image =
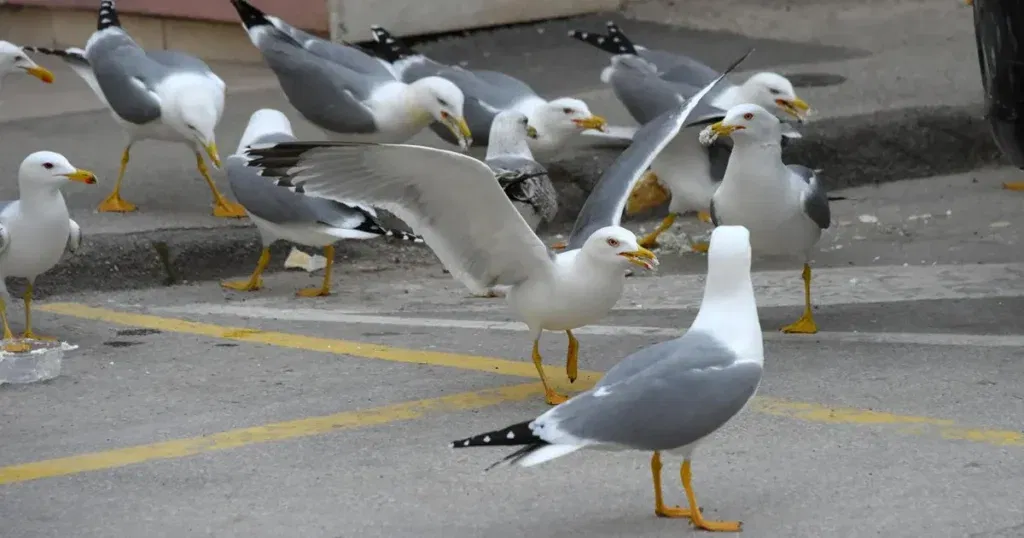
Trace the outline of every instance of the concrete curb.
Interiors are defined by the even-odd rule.
[[[823,169],[827,184],[834,189],[964,172],[981,167],[1006,163],[991,138],[980,108],[942,108],[906,109],[809,123],[803,130],[805,137],[786,147],[785,160]],[[259,253],[259,242],[253,228],[225,228],[209,229],[181,229],[129,234],[104,234],[84,237],[82,250],[39,279],[37,287],[39,297],[58,292],[146,288],[190,281],[208,280],[247,274],[253,268]],[[588,148],[573,152],[572,158],[548,166],[560,196],[561,209],[555,223],[542,232],[568,232],[586,196],[603,171],[618,155],[620,150],[609,148]],[[397,241],[375,240],[371,241],[341,241],[337,246],[339,264],[352,259],[380,267],[437,263],[428,247]],[[273,259],[268,271],[280,271],[290,246],[281,242],[272,249]],[[650,219],[664,213],[664,207],[628,220]],[[161,262],[157,248],[166,250],[168,263]],[[11,293],[20,293],[20,283],[12,283]]]

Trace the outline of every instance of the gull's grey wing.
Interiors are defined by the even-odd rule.
[[[70,230],[66,248],[72,253],[76,253],[81,246],[82,235],[80,226],[78,224],[75,220],[69,218]]]
[[[478,78],[488,83],[493,87],[500,87],[508,95],[518,95],[520,99],[532,96],[538,96],[535,90],[523,81],[504,73],[488,70],[473,70],[472,72]]]
[[[106,100],[114,113],[124,120],[134,124],[143,124],[159,119],[161,112],[160,99],[153,91],[154,86],[167,76],[168,68],[150,59],[142,48],[120,28],[110,27],[91,38],[85,51],[85,56],[92,69],[93,75]]]
[[[664,52],[664,56],[663,63],[658,64],[661,77],[665,80],[684,84],[696,88],[702,87],[721,74],[709,66],[688,56]],[[730,84],[723,84],[721,88],[727,88]]]
[[[686,102],[680,99],[675,110],[669,110],[637,131],[631,144],[604,173],[586,200],[576,220],[566,248],[570,250],[580,248],[591,234],[602,227],[620,224],[622,212],[633,188],[659,153],[684,127],[698,123],[690,121],[690,117],[707,93],[747,56],[748,52],[732,64],[726,71]]]
[[[638,61],[635,56],[624,55],[611,58],[613,64],[608,81],[615,95],[636,122],[642,125],[678,106],[680,94],[671,84],[658,78],[651,66]]]
[[[451,274],[475,290],[503,284],[513,285],[533,276],[545,275],[554,270],[554,255],[534,233],[494,180],[493,171],[484,163],[460,153],[415,145],[332,142],[292,142],[248,149],[249,166],[264,168],[262,175],[279,186],[290,188],[305,195],[366,204],[388,210],[407,223],[431,248]]]
[[[340,228],[352,229],[358,226],[366,220],[365,212],[333,200],[308,197],[277,186],[272,182],[261,176],[258,169],[246,166],[247,159],[240,155],[230,155],[224,162],[224,167],[232,194],[245,209],[260,218],[276,224],[303,223],[313,224],[317,223]],[[257,137],[251,144],[260,144],[295,141],[295,137],[282,133],[275,133]]]
[[[789,170],[808,185],[802,194],[801,199],[804,212],[822,229],[827,229],[830,225],[830,208],[827,190],[814,170],[802,165],[787,165]]]
[[[605,386],[625,380],[668,358],[679,361],[685,368],[696,369],[726,365],[731,360],[732,354],[724,344],[706,332],[690,329],[675,339],[664,341],[636,351],[616,364],[595,384],[594,388]]]
[[[614,380],[602,383],[554,409],[537,420],[533,427],[538,436],[547,441],[557,443],[558,439],[544,436],[545,428],[588,442],[614,444],[642,450],[667,450],[692,444],[717,430],[737,414],[755,394],[763,373],[762,365],[750,362],[736,363],[736,357],[726,345],[707,335],[698,335],[689,339],[685,336],[659,345],[653,352],[643,350],[623,360],[627,363]],[[634,369],[633,356],[642,355],[634,361],[644,363],[641,369]]]
[[[374,133],[377,129],[373,115],[363,103],[377,85],[394,80],[368,77],[307,51],[284,34],[275,30],[261,33],[258,46],[267,64],[275,74],[290,104],[310,122],[326,130],[339,133]]]

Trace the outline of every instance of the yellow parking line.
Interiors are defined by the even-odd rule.
[[[171,459],[259,444],[414,419],[449,412],[483,408],[504,402],[521,401],[544,394],[540,383],[529,383],[402,403],[364,410],[345,412],[232,430],[204,436],[180,439],[21,464],[0,468],[0,485],[121,467],[149,461]]]
[[[164,317],[99,308],[75,303],[53,303],[33,307],[37,311],[43,311],[85,319],[171,332],[191,334],[252,343],[259,343],[288,348],[407,363],[425,364],[486,372],[504,375],[533,378],[537,377],[537,372],[532,363],[489,357],[401,348],[377,344],[348,341],[280,332],[217,325]],[[577,382],[596,382],[603,373],[580,371]],[[548,374],[555,379],[565,378],[564,367],[546,366]]]
[[[118,467],[155,460],[168,459],[262,443],[417,418],[425,415],[486,407],[507,401],[521,401],[542,393],[539,383],[526,384],[386,406],[378,408],[303,419],[229,431],[202,437],[169,441],[0,468],[0,485]],[[90,320],[240,341],[399,362],[428,364],[522,377],[535,378],[536,372],[531,364],[497,358],[397,348],[388,346],[217,325],[110,310],[71,303],[57,303],[38,307],[39,310]],[[901,434],[927,436],[999,446],[1024,446],[1024,434],[1018,431],[963,427],[948,419],[901,415],[854,408],[843,408],[760,396],[749,406],[753,412],[822,424],[884,427]],[[602,372],[580,371],[580,378],[570,389],[585,390],[600,378]],[[549,367],[556,379],[564,378],[560,368]]]

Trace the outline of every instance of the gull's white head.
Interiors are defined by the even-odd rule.
[[[649,270],[654,268],[659,263],[655,253],[639,245],[635,234],[624,228],[617,226],[606,226],[595,231],[586,241],[581,249],[581,254],[589,255],[590,259],[618,266],[624,266],[630,264],[637,265]]]
[[[742,101],[757,104],[766,109],[778,113],[783,117],[791,117],[803,123],[811,111],[810,105],[796,95],[794,87],[788,79],[778,74],[769,72],[761,72],[750,77],[739,87]]]
[[[738,355],[740,360],[764,364],[763,339],[750,272],[752,259],[749,229],[742,226],[721,225],[714,229],[709,242],[708,257],[708,268],[703,299],[700,308],[690,328],[717,335]]]
[[[759,105],[748,103],[735,106],[728,110],[724,119],[711,125],[707,129],[716,136],[731,136],[737,145],[746,144],[758,144],[771,143],[778,144],[781,138],[780,122],[778,118]]]
[[[752,256],[749,230],[743,226],[722,225],[715,228],[712,232],[709,243],[708,258],[708,273],[727,275],[729,280],[742,279],[749,281]]]
[[[605,119],[592,113],[586,103],[581,100],[573,98],[559,98],[548,102],[534,111],[531,122],[537,129],[539,137],[546,139],[555,144],[559,144],[565,141],[568,137],[588,129],[594,129],[604,132],[607,128],[607,123]]]
[[[19,187],[23,190],[27,188],[50,188],[56,190],[70,181],[75,181],[87,184],[96,184],[96,177],[92,172],[76,168],[61,154],[49,151],[40,151],[31,154],[23,160],[19,169]]]
[[[214,165],[220,167],[221,163],[216,144],[215,130],[221,118],[224,101],[224,87],[219,85],[215,88],[213,81],[208,78],[189,74],[176,76],[162,84],[174,86],[164,91],[165,99],[161,112],[163,121],[186,139],[205,151]]]
[[[519,111],[509,109],[501,112],[495,116],[492,122],[488,138],[487,159],[503,155],[516,155],[530,158],[532,155],[527,140],[537,138],[538,134],[536,129],[530,124],[527,116]]]
[[[40,66],[30,59],[22,48],[9,42],[0,40],[0,79],[11,73],[22,71],[39,79],[46,83],[52,83],[54,79],[52,72]]]
[[[430,114],[434,119],[447,127],[458,140],[460,146],[464,151],[472,145],[472,135],[463,115],[465,98],[463,92],[452,82],[441,77],[431,76],[417,80],[410,84],[416,103]]]
[[[256,111],[251,116],[248,124],[241,138],[236,154],[242,154],[245,148],[258,138],[273,133],[279,133],[294,136],[290,122],[286,115],[280,111],[275,109],[265,108]]]

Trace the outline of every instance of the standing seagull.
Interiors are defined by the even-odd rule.
[[[259,231],[262,243],[262,251],[256,268],[248,280],[221,283],[224,287],[240,291],[255,291],[262,287],[262,274],[270,260],[270,245],[279,240],[288,240],[305,246],[322,248],[326,261],[322,286],[299,290],[298,295],[305,297],[326,296],[330,294],[331,273],[335,256],[333,244],[342,239],[368,239],[389,236],[422,243],[421,238],[402,231],[386,229],[378,222],[375,211],[370,207],[305,196],[279,187],[261,177],[258,170],[246,166],[246,157],[241,153],[252,144],[296,141],[289,120],[282,112],[272,109],[262,109],[253,113],[236,152],[225,160],[225,169],[232,192],[241,203]]]
[[[23,160],[18,172],[19,200],[0,203],[0,320],[3,326],[3,339],[8,341],[2,348],[10,352],[22,352],[30,350],[26,342],[10,342],[14,337],[8,323],[6,308],[10,298],[4,280],[7,276],[25,278],[29,281],[23,297],[25,310],[25,330],[22,337],[28,339],[53,339],[35,334],[32,329],[31,308],[34,282],[37,277],[57,264],[66,248],[75,251],[80,247],[81,229],[70,217],[67,206],[60,189],[70,181],[92,184],[96,183],[94,173],[76,168],[62,155],[48,151],[40,151],[30,155]]]
[[[35,77],[48,84],[53,82],[54,78],[52,72],[37,64],[27,56],[23,48],[7,41],[0,40],[0,84],[9,75],[20,71]]]
[[[601,80],[611,86],[614,93],[637,122],[643,125],[672,107],[677,95],[687,98],[721,73],[687,56],[647,48],[633,44],[615,23],[607,22],[608,35],[579,31],[569,31],[571,37],[612,54],[611,65],[602,71]],[[641,244],[650,248],[657,246],[657,237],[672,226],[677,216],[695,210],[702,221],[710,222],[709,207],[711,197],[720,182],[729,154],[728,141],[722,141],[705,148],[697,140],[699,126],[683,131],[651,165],[651,172],[635,188],[626,209],[627,214],[638,213],[670,200],[668,214],[654,231],[641,239]],[[769,72],[761,72],[753,75],[741,84],[722,83],[706,98],[707,108],[724,117],[726,110],[740,103],[757,103],[781,116],[803,123],[810,109],[809,105],[796,95],[792,83],[783,76]],[[787,124],[782,132],[783,136],[797,138],[802,135]],[[706,251],[707,243],[694,244],[695,251]]]
[[[680,337],[639,350],[619,362],[593,387],[534,419],[452,442],[451,447],[514,446],[522,447],[492,466],[504,463],[530,467],[586,448],[611,451],[636,450],[652,452],[651,467],[657,516],[689,518],[696,528],[712,531],[740,532],[741,522],[704,520],[691,483],[691,458],[698,444],[738,415],[755,395],[763,375],[763,341],[750,274],[751,260],[750,234],[741,226],[721,226],[712,231],[705,289],[700,309],[689,330]],[[690,508],[666,507],[663,502],[661,483],[661,451],[684,456],[680,475]]]
[[[193,148],[197,167],[213,194],[213,214],[218,217],[239,218],[246,216],[244,210],[239,204],[226,200],[218,190],[205,164],[203,151],[219,169],[220,161],[215,142],[215,129],[224,113],[225,83],[200,59],[175,51],[147,51],[141,48],[121,26],[113,0],[101,0],[97,28],[86,43],[85,50],[74,48],[60,50],[32,47],[26,49],[61,57],[87,83],[110,110],[114,118],[126,131],[127,139],[114,189],[97,209],[102,212],[130,212],[136,209],[135,205],[122,199],[120,192],[132,145],[141,140],[157,140],[187,144]]]
[[[231,0],[251,41],[260,51],[266,63],[275,74],[290,104],[306,119],[323,130],[333,140],[399,143],[408,140],[436,120],[449,130],[464,149],[472,144],[472,134],[463,117],[464,95],[454,84],[440,77],[430,77],[409,84],[399,81],[383,63],[352,46],[326,41],[296,29],[276,17],[269,16],[244,0]]]
[[[756,104],[742,104],[730,109],[724,120],[711,125],[700,134],[703,142],[718,136],[731,136],[734,145],[722,183],[712,198],[710,209],[714,225],[742,225],[750,230],[752,248],[756,255],[799,257],[803,263],[802,276],[805,294],[805,309],[800,319],[782,328],[782,332],[812,334],[818,332],[812,313],[810,288],[811,280],[810,255],[823,230],[830,227],[830,210],[828,193],[815,171],[800,165],[785,165],[781,159],[780,121],[772,114]]]
[[[542,158],[546,158],[563,147],[571,138],[588,129],[604,131],[606,123],[604,119],[591,113],[587,104],[579,99],[565,97],[548,100],[541,97],[528,85],[520,80],[500,72],[480,70],[469,70],[439,63],[413,50],[402,43],[384,28],[374,25],[371,30],[378,45],[375,50],[386,61],[391,63],[391,69],[399,79],[409,83],[429,77],[442,77],[457,85],[466,97],[465,110],[467,121],[475,137],[475,145],[489,145],[487,134],[496,116],[504,110],[514,110],[526,114],[530,125],[537,129],[538,137],[529,140],[530,150]],[[452,143],[456,141],[435,123],[430,126],[440,138]]]

